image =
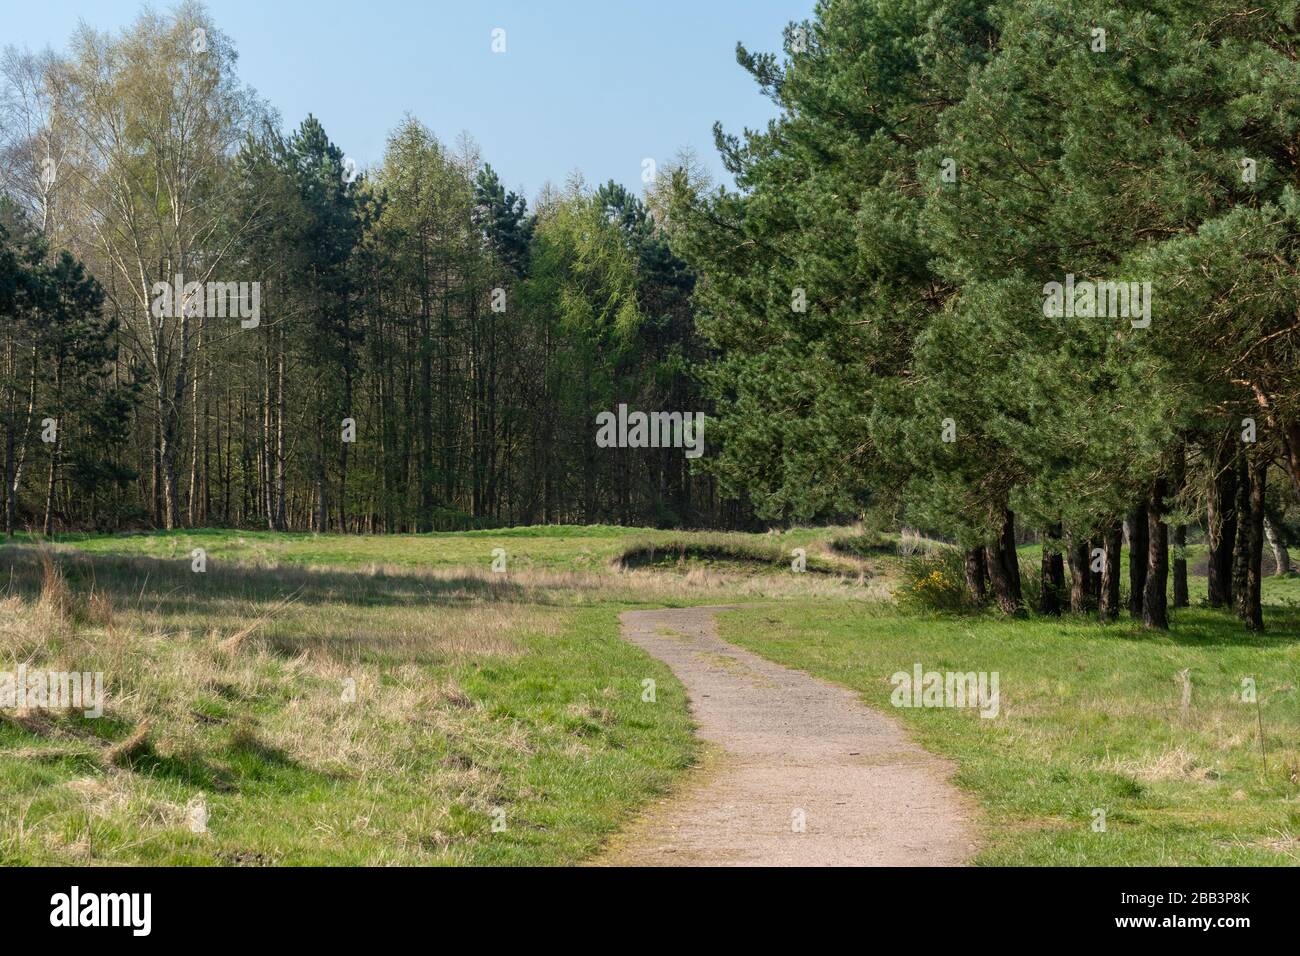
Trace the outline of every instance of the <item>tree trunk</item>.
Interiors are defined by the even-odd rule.
[[[260,438],[258,446],[259,469],[263,482],[258,499],[265,513],[264,516],[267,528],[275,531],[274,510],[274,483],[272,477],[272,440],[274,424],[273,409],[271,350],[272,331],[268,325],[264,338],[262,369],[263,388],[261,398],[261,418]]]
[[[45,499],[42,533],[48,537],[52,532],[52,518],[59,461],[59,442],[57,438],[52,446],[49,466],[47,487]]]
[[[189,527],[196,527],[199,519],[200,511],[198,505],[200,490],[200,381],[202,372],[205,320],[201,315],[197,324],[197,341],[194,356],[194,374],[190,383],[192,408],[191,413],[191,451],[187,511],[187,523]]]
[[[988,565],[991,582],[999,608],[1005,613],[1014,614],[1021,610],[1022,594],[1018,559],[1015,546],[1014,512],[1004,507],[1001,533],[996,544],[988,547]]]
[[[422,276],[420,332],[419,396],[420,404],[419,494],[420,506],[415,530],[422,533],[431,531],[434,506],[434,484],[433,391],[431,314],[428,296],[428,274]]]
[[[1062,529],[1058,523],[1054,528],[1042,535],[1041,590],[1039,612],[1044,615],[1060,615],[1062,611],[1062,600],[1064,589],[1064,561],[1060,550]]]
[[[180,526],[181,520],[177,462],[181,449],[180,445],[184,419],[184,404],[189,378],[190,349],[189,344],[190,313],[187,308],[180,308],[178,337],[179,345],[175,376],[165,394],[159,396],[162,407],[162,442],[161,457],[164,499],[164,521],[166,530],[173,530]],[[180,270],[183,274],[185,264],[182,260]],[[164,365],[160,360],[157,366],[161,369]],[[159,388],[164,388],[160,379]]]
[[[7,429],[6,448],[6,488],[5,519],[7,536],[13,537],[15,533],[18,492],[30,442],[31,428],[34,416],[37,360],[37,349],[33,345],[31,352],[26,408],[21,427],[11,420]],[[16,402],[16,387],[11,390],[11,408]],[[20,430],[22,444],[18,444],[16,434]]]
[[[1089,573],[1088,580],[1088,594],[1093,606],[1099,606],[1101,599],[1102,577],[1102,569],[1096,566],[1096,560],[1094,556],[1097,551],[1104,551],[1101,540],[1097,538],[1092,538],[1085,545]]]
[[[1121,562],[1122,528],[1117,522],[1106,533],[1104,539],[1104,558],[1099,608],[1099,616],[1102,621],[1113,621],[1118,617],[1120,602],[1122,566]]]
[[[1160,477],[1154,483],[1147,507],[1147,565],[1143,590],[1142,619],[1145,628],[1168,630],[1167,601],[1168,573],[1168,527],[1163,520],[1165,509],[1166,479]]]
[[[1068,560],[1071,578],[1070,597],[1070,608],[1072,613],[1079,614],[1086,613],[1089,605],[1089,597],[1090,575],[1088,557],[1088,546],[1086,540],[1071,539],[1068,545]]]
[[[1293,491],[1300,496],[1300,423],[1292,421],[1283,424],[1281,429],[1283,437],[1282,444],[1282,458],[1285,470],[1291,481]]]
[[[323,417],[317,417],[318,436],[316,461],[317,467],[316,481],[317,487],[316,531],[320,533],[328,532],[328,488],[326,458],[326,425]]]
[[[1275,563],[1274,576],[1284,576],[1290,573],[1291,567],[1289,552],[1284,540],[1272,521],[1265,515],[1264,524],[1264,531],[1266,539],[1273,554]]]
[[[283,336],[281,331],[279,338],[279,347],[277,361],[277,393],[275,449],[274,454],[275,459],[274,516],[273,529],[280,531],[286,530],[286,474],[285,417],[286,411],[285,388],[285,360]]]
[[[984,547],[976,547],[965,552],[965,577],[967,588],[972,600],[975,605],[983,605],[987,598],[987,573]]]
[[[451,282],[447,268],[443,269],[442,313],[440,326],[441,340],[440,371],[441,413],[440,427],[442,484],[442,504],[450,509],[453,505],[456,473],[455,462],[452,456],[454,443],[453,431],[451,369],[452,335],[452,324],[449,293]]]
[[[165,530],[174,530],[179,524],[178,482],[175,464],[179,446],[177,441],[179,422],[174,420],[174,416],[168,415],[162,434],[162,443],[160,451],[160,462],[163,486],[163,522]]]
[[[338,529],[340,533],[347,533],[348,529],[347,506],[347,479],[349,443],[340,441],[339,464],[340,478],[338,502]],[[344,397],[343,411],[346,418],[352,418],[353,386],[350,367],[344,369]]]
[[[1231,455],[1232,446],[1225,442],[1216,455],[1207,498],[1207,537],[1208,541],[1207,600],[1210,607],[1225,607],[1232,604],[1232,568],[1237,528],[1236,493],[1237,475]]]
[[[160,527],[164,524],[162,498],[161,429],[161,420],[154,422],[151,432],[151,482],[150,486],[151,508],[151,516],[154,527]]]
[[[1234,604],[1239,616],[1246,620],[1248,616],[1248,596],[1246,591],[1251,552],[1251,494],[1248,458],[1244,453],[1237,461],[1236,509],[1237,517],[1236,534],[1232,554],[1231,576]]]
[[[6,433],[5,481],[6,498],[5,503],[5,530],[6,536],[12,538],[15,533],[16,499],[15,466],[15,429],[11,426]]]
[[[1246,538],[1247,547],[1244,592],[1239,608],[1248,630],[1258,632],[1264,629],[1261,598],[1262,574],[1262,558],[1264,539],[1264,502],[1267,461],[1262,455],[1257,455],[1248,467],[1249,501],[1249,519],[1241,522],[1248,527]]]
[[[65,421],[63,414],[59,410],[54,428],[54,440],[51,444],[49,470],[43,522],[43,534],[48,537],[52,534],[52,517],[54,508],[58,474]],[[61,408],[62,402],[63,371],[61,358],[56,366],[53,407],[57,409]]]
[[[1148,567],[1149,530],[1148,525],[1148,510],[1146,505],[1139,505],[1130,517],[1129,566],[1130,595],[1129,608],[1131,616],[1136,619],[1143,618],[1144,593]]]
[[[42,534],[48,537],[52,534],[52,521],[59,464],[62,422],[56,424],[56,437],[52,445],[49,466],[47,487],[45,501]]]
[[[1173,557],[1172,561],[1173,575],[1173,607],[1182,608],[1189,606],[1189,598],[1186,553],[1186,525],[1178,525],[1173,530]]]

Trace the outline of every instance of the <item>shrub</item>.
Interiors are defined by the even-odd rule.
[[[947,547],[937,547],[930,550],[911,554],[903,562],[903,582],[898,592],[899,603],[915,608],[950,612],[968,610],[973,607],[965,584],[963,555],[958,549]]]

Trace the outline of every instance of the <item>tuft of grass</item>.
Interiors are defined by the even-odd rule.
[[[58,621],[65,623],[71,622],[74,612],[74,601],[61,569],[56,562],[50,549],[42,546],[39,551],[42,573],[38,605],[41,609]]]
[[[236,653],[248,638],[262,625],[271,619],[283,609],[293,603],[295,595],[290,594],[272,605],[263,613],[246,626],[241,628],[226,639],[220,641],[217,646],[220,651],[227,654]]]
[[[111,767],[129,767],[131,762],[149,750],[149,738],[150,722],[146,720],[140,723],[128,737],[106,748],[102,758],[105,765]]]

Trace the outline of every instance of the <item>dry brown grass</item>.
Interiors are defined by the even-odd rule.
[[[246,640],[262,625],[273,618],[281,611],[293,603],[295,595],[289,595],[275,604],[249,624],[237,631],[229,637],[219,642],[218,649],[224,653],[231,654],[236,653]]]
[[[75,608],[73,597],[62,571],[48,547],[42,547],[39,552],[42,569],[42,578],[38,606],[61,622],[72,622]]]
[[[144,752],[149,746],[150,721],[144,719],[127,738],[105,749],[102,758],[105,765],[116,767],[129,766],[130,762]]]
[[[87,616],[88,622],[112,632],[115,621],[115,608],[112,596],[101,590],[92,590],[87,600]]]
[[[1103,761],[1101,765],[1103,769],[1137,778],[1144,781],[1188,780],[1203,781],[1214,779],[1217,775],[1212,767],[1205,766],[1198,757],[1181,744],[1137,759]]]
[[[238,568],[230,586],[207,600],[167,603],[174,585],[147,562],[124,562],[140,581],[124,599],[119,585],[116,598],[104,571],[80,608],[54,553],[46,548],[37,557],[35,598],[0,597],[0,657],[45,664],[75,656],[64,669],[103,669],[108,676],[106,714],[135,728],[109,747],[80,744],[77,750],[116,774],[146,754],[181,755],[210,749],[213,730],[227,732],[231,749],[265,749],[320,773],[353,779],[407,773],[407,756],[440,737],[459,740],[468,751],[487,745],[528,750],[523,731],[490,732],[474,701],[453,679],[431,679],[431,667],[522,654],[521,634],[559,635],[565,623],[564,608],[599,587],[593,576],[523,572],[505,576],[483,571],[413,573],[408,569],[373,566],[356,585],[339,587],[360,597],[371,582],[393,585],[392,602],[351,602],[326,594],[301,595],[315,569]],[[72,753],[55,742],[68,736],[59,716],[43,713],[9,718],[51,740],[49,747],[8,751],[11,758],[44,759]],[[447,767],[436,788],[476,793],[494,784],[469,756],[463,767]],[[283,710],[250,723],[231,723],[220,715],[221,703],[286,698]],[[256,587],[269,577],[286,593],[273,602],[240,598],[241,578]],[[97,817],[125,808],[120,785],[113,800],[94,799]]]

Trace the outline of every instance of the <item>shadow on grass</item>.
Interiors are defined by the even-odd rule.
[[[246,601],[260,606],[292,596],[294,603],[305,605],[345,604],[356,607],[395,607],[433,604],[448,607],[524,600],[526,588],[501,577],[471,574],[461,575],[349,571],[285,566],[265,567],[212,561],[202,573],[192,571],[189,557],[170,559],[60,551],[54,557],[73,593],[82,598],[93,591],[112,598],[115,607],[144,607],[162,614],[192,613],[208,602]],[[41,592],[42,570],[39,547],[25,544],[0,545],[0,593],[35,599]],[[228,614],[228,608],[211,612]]]
[[[677,540],[659,543],[642,543],[629,546],[612,562],[616,568],[674,571],[688,571],[702,563],[721,566],[725,570],[787,573],[791,566],[791,557],[780,545],[742,543],[723,540],[701,543]],[[845,576],[849,569],[828,566],[814,556],[806,556],[806,573]]]
[[[190,750],[170,755],[160,755],[150,746],[123,766],[138,775],[169,781],[210,793],[245,792],[252,788],[269,786],[281,793],[311,788],[338,782],[342,777],[310,769],[300,764],[280,749],[250,738],[237,737],[225,748],[219,748],[206,756]]]
[[[1168,631],[1148,630],[1125,614],[1118,621],[1102,624],[1092,615],[1066,613],[1059,617],[1050,617],[1027,612],[1013,619],[989,607],[965,614],[957,613],[929,612],[936,620],[955,622],[976,620],[1005,627],[1021,623],[1036,629],[1056,627],[1065,639],[1077,634],[1088,638],[1148,643],[1163,642],[1181,646],[1272,648],[1285,647],[1300,643],[1300,609],[1284,606],[1264,605],[1265,632],[1249,632],[1233,612],[1205,607],[1192,607],[1169,611],[1170,627]]]
[[[1228,646],[1262,648],[1273,648],[1300,643],[1300,609],[1266,604],[1263,609],[1265,629],[1262,633],[1247,631],[1244,624],[1232,611],[1202,607],[1190,607],[1169,611],[1170,629],[1166,632],[1148,630],[1132,620],[1098,628],[1098,634],[1123,640],[1144,641],[1159,639],[1182,646]]]

